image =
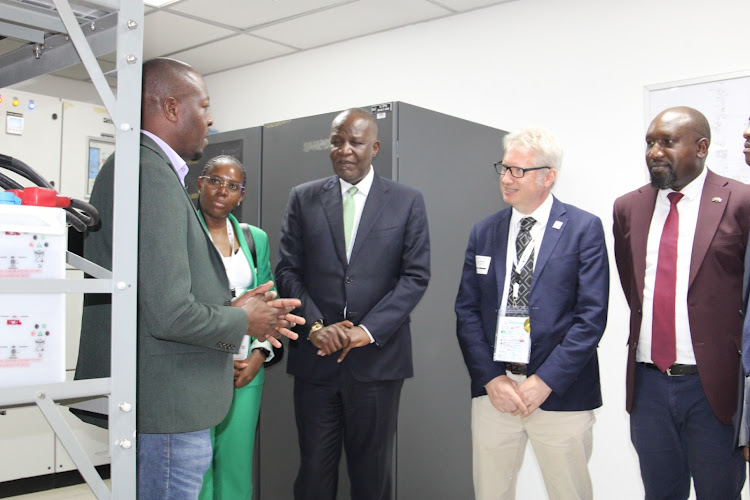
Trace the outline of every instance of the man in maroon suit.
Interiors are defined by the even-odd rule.
[[[710,141],[710,129],[706,118],[694,108],[680,107],[665,110],[654,118],[646,134],[646,161],[652,182],[615,200],[614,208],[615,255],[623,291],[631,309],[627,377],[627,409],[630,413],[631,439],[637,452],[647,498],[689,498],[691,475],[698,498],[739,499],[745,475],[742,453],[733,443],[732,415],[736,411],[742,325],[742,284],[744,255],[750,229],[750,186],[718,175],[704,167]]]

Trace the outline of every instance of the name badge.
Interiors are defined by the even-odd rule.
[[[506,362],[528,364],[530,357],[530,319],[528,316],[524,317],[500,316],[498,319],[498,325],[493,360],[500,362]]]
[[[476,274],[482,274],[487,275],[491,261],[491,256],[486,256],[476,255],[475,258]]]

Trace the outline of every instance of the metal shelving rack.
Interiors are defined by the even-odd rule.
[[[82,22],[76,16],[68,0],[50,0],[47,8],[17,0],[0,0],[0,35],[26,42],[21,47],[0,56],[0,89],[25,80],[80,63],[84,64],[116,128],[116,161],[113,215],[113,243],[112,270],[108,271],[71,253],[67,255],[67,263],[94,277],[90,279],[37,280],[29,279],[0,280],[0,294],[39,293],[112,293],[112,336],[111,377],[98,379],[0,389],[0,408],[37,405],[98,499],[136,499],[136,336],[138,211],[130,209],[138,203],[140,113],[144,6],[142,0],[73,0],[72,4],[88,8],[102,9],[100,17]],[[57,404],[99,398],[108,395],[109,443],[111,462],[111,492],[106,486],[60,413]],[[115,97],[95,57],[117,51],[117,92]]]

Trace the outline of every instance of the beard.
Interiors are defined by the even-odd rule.
[[[657,189],[668,189],[672,188],[676,180],[676,177],[673,169],[670,167],[666,173],[662,174],[655,174],[652,169],[649,171],[650,175],[650,182],[651,186]]]

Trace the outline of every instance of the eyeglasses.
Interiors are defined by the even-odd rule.
[[[227,189],[231,192],[236,192],[240,191],[244,189],[244,184],[239,184],[233,181],[226,181],[216,176],[199,176],[199,179],[204,179],[208,181],[212,187],[217,188],[226,186]]]
[[[510,171],[512,177],[519,178],[523,178],[526,172],[544,169],[548,169],[552,167],[546,166],[537,167],[529,168],[524,168],[512,166],[508,166],[500,162],[494,163],[494,167],[497,172],[501,177],[504,176],[507,171]]]

